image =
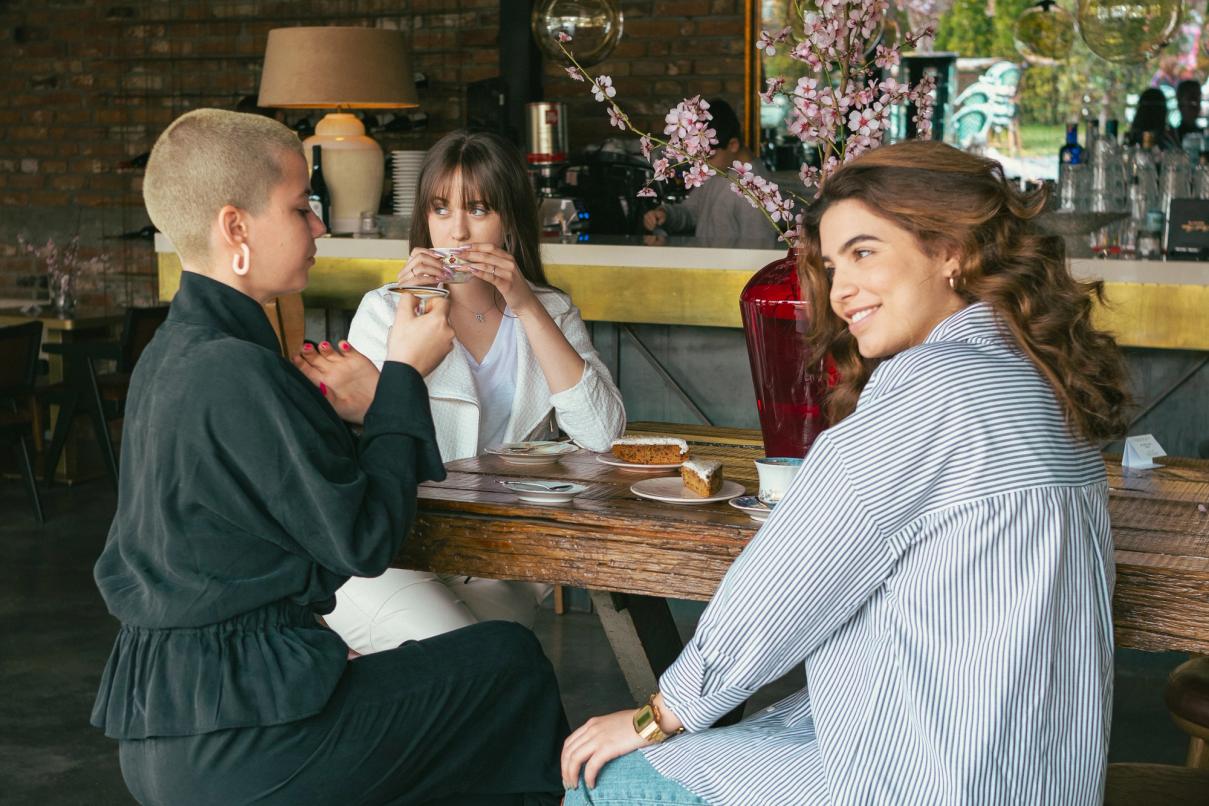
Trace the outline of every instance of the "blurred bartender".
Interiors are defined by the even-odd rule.
[[[734,191],[730,181],[721,175],[713,175],[701,186],[690,193],[684,203],[663,205],[646,212],[643,219],[644,228],[650,232],[661,230],[670,233],[696,233],[699,239],[713,245],[777,246],[777,234],[763,213]],[[722,172],[736,160],[750,164],[757,175],[770,178],[759,158],[742,143],[740,123],[732,107],[723,99],[711,98],[708,103],[719,146],[707,162],[716,170]]]

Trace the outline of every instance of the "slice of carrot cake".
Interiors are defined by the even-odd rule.
[[[623,437],[613,441],[611,448],[613,454],[619,461],[636,464],[672,464],[682,462],[688,456],[688,447],[686,441],[678,438],[658,437]]]
[[[690,492],[702,497],[706,497],[717,493],[722,486],[723,476],[722,462],[714,460],[697,459],[685,461],[681,466],[680,470],[684,487]]]

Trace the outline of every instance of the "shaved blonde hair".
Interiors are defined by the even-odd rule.
[[[289,151],[302,155],[302,146],[296,134],[280,123],[264,116],[205,108],[181,115],[161,134],[153,148],[146,167],[143,185],[144,203],[153,224],[171,240],[183,261],[208,261],[210,227],[220,209],[229,204],[255,215],[263,211],[275,187],[283,178],[281,154]]]

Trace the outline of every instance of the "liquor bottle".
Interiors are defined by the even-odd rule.
[[[1066,142],[1061,148],[1059,154],[1060,165],[1080,164],[1082,162],[1083,148],[1078,142],[1078,122],[1066,124]]]
[[[330,229],[330,194],[322,172],[322,147],[318,145],[312,145],[312,167],[310,179],[310,191],[308,199],[311,208],[315,214],[323,223],[325,228]]]
[[[1125,167],[1114,136],[1099,137],[1093,120],[1088,121],[1088,146],[1085,155],[1090,165],[1090,209],[1096,213],[1127,211],[1129,201]],[[1105,226],[1091,234],[1090,245],[1094,254],[1117,254],[1120,246],[1120,227],[1114,223]]]
[[[1083,161],[1083,148],[1078,142],[1078,122],[1067,124],[1066,142],[1061,148],[1059,154],[1059,164],[1058,187],[1060,208],[1064,210],[1077,210],[1083,207],[1083,195],[1080,181],[1082,172],[1080,167]]]

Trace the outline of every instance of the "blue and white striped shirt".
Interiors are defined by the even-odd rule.
[[[986,305],[974,304],[942,321],[923,343],[879,365],[852,415],[819,437],[788,494],[728,572],[685,649],[660,680],[663,696],[689,732],[644,751],[655,768],[713,804],[744,806],[767,804],[1101,804],[1111,711],[1113,644],[1110,604],[1114,574],[1104,466],[1096,449],[1071,435],[1053,391]],[[763,685],[804,662],[806,688],[733,727],[706,729]]]

